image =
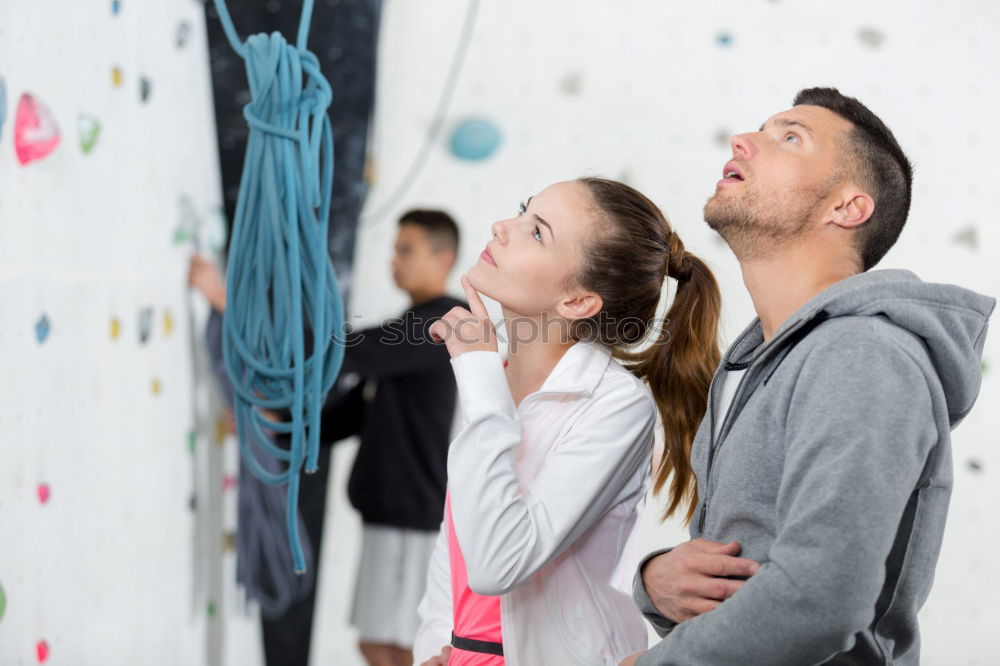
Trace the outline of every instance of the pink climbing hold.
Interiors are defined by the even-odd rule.
[[[36,650],[37,658],[39,663],[44,663],[47,659],[49,655],[49,647],[46,641],[42,640],[36,643]]]
[[[50,494],[50,489],[47,483],[42,483],[38,485],[37,490],[38,497],[41,504],[46,504],[49,498]]]
[[[14,133],[15,151],[20,164],[25,165],[32,161],[43,158],[53,151],[59,144],[61,136],[53,115],[47,106],[30,94],[23,94],[19,102],[15,122]]]

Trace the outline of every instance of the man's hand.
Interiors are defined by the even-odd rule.
[[[444,646],[439,656],[435,656],[424,662],[420,666],[447,666],[448,662],[450,659],[452,649],[451,646]]]
[[[210,260],[205,258],[198,254],[194,254],[191,258],[188,276],[189,285],[198,289],[215,309],[221,312],[225,310],[226,302],[226,291],[223,278],[217,265]]]
[[[459,307],[453,308],[440,319],[431,325],[429,332],[434,342],[444,342],[452,358],[469,351],[498,351],[497,334],[485,306],[467,277],[463,275],[461,281],[469,302],[470,310]]]
[[[729,579],[725,576],[752,576],[759,570],[759,564],[753,560],[736,557],[741,549],[737,541],[724,544],[699,538],[682,544],[668,552],[660,555],[647,562],[642,571],[642,581],[647,593],[659,612],[669,620],[679,623],[714,609],[724,600],[731,597],[746,581]]]

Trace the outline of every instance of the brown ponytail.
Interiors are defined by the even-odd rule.
[[[721,358],[718,341],[721,298],[717,282],[705,262],[685,250],[682,242],[657,206],[637,190],[619,182],[596,178],[584,178],[579,181],[589,192],[606,224],[584,251],[584,260],[575,282],[603,297],[603,310],[592,319],[573,322],[571,333],[576,340],[592,337],[611,346],[614,354],[633,374],[647,382],[657,404],[664,431],[664,453],[655,474],[653,489],[658,493],[671,479],[664,520],[683,507],[685,520],[689,522],[698,503],[696,482],[689,459],[694,436],[706,411],[710,383]],[[652,344],[638,351],[630,350],[646,338],[654,319],[665,275],[677,280],[676,294]],[[596,336],[583,336],[583,330],[596,331]]]

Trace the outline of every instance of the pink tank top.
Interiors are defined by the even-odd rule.
[[[446,498],[446,508],[453,607],[453,625],[455,634],[465,638],[502,643],[501,626],[500,597],[478,595],[469,588],[466,567],[455,533],[450,504],[450,494]],[[504,657],[474,652],[453,648],[448,666],[501,666],[505,664]]]

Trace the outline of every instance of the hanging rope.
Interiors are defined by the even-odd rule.
[[[241,451],[247,469],[257,478],[271,485],[287,484],[288,496],[285,519],[296,573],[305,573],[306,565],[299,537],[298,504],[299,474],[304,464],[307,474],[317,471],[321,406],[339,371],[343,357],[343,345],[333,343],[334,333],[343,328],[343,304],[326,247],[333,171],[332,127],[326,111],[332,99],[330,86],[320,71],[317,57],[305,49],[314,0],[305,0],[295,47],[288,44],[280,33],[253,35],[241,44],[224,0],[213,0],[228,40],[245,62],[251,97],[243,112],[250,129],[229,254],[223,345],[225,365],[234,390],[234,406]],[[261,410],[288,410],[290,417],[285,423],[272,423],[261,414]],[[281,448],[272,441],[267,431],[290,434],[290,448]],[[254,450],[258,447],[273,460],[262,464]],[[285,464],[283,472],[274,470],[273,459]]]

